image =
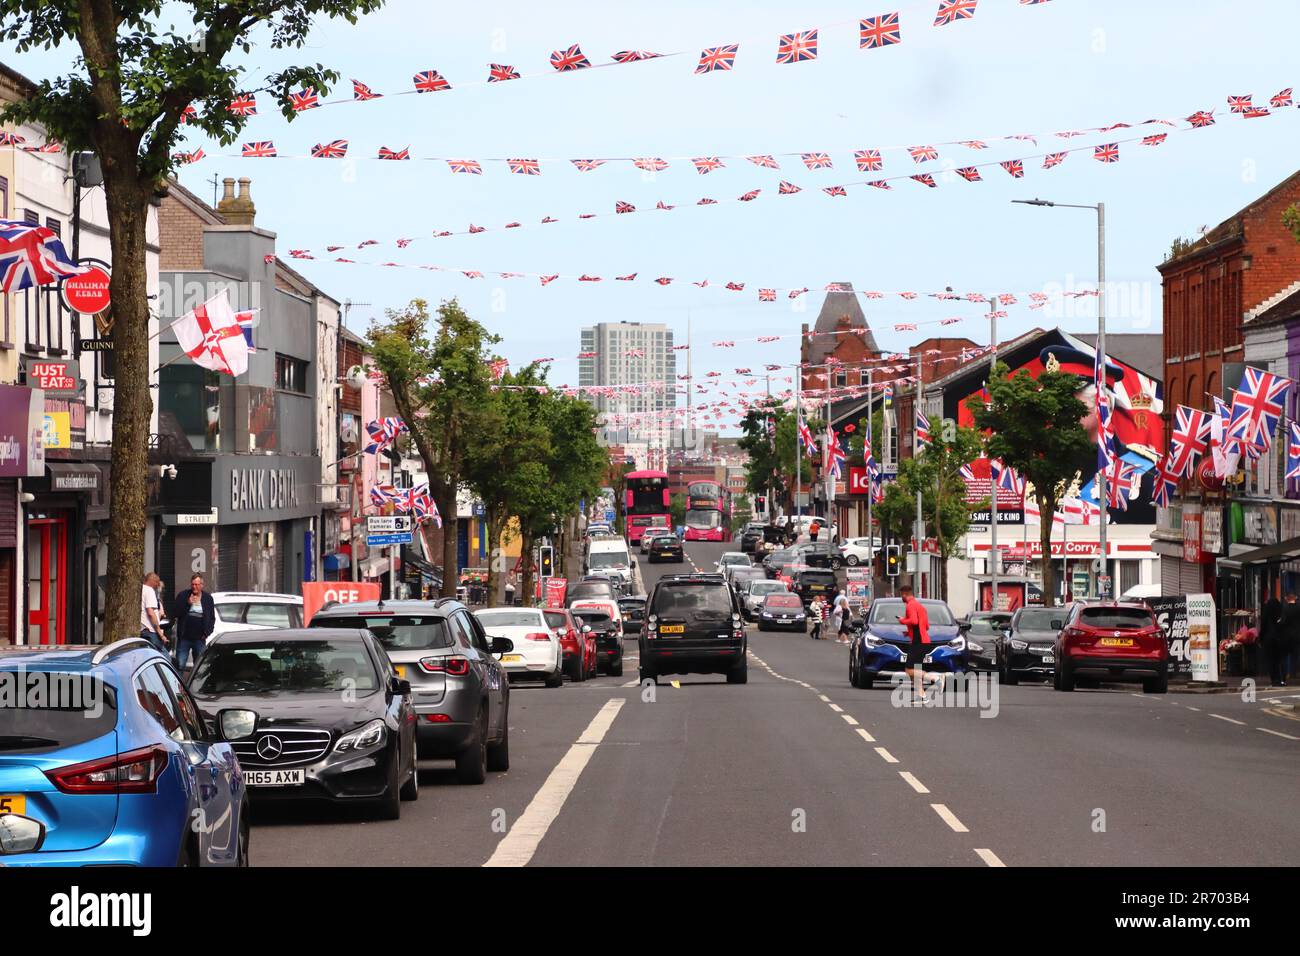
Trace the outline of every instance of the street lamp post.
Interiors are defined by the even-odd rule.
[[[1098,293],[1098,331],[1096,347],[1097,359],[1101,364],[1102,376],[1096,387],[1106,389],[1105,362],[1105,315],[1106,293],[1105,260],[1105,203],[1089,204],[1065,204],[1036,198],[1031,200],[1013,200],[1014,203],[1037,206],[1088,209],[1095,211],[1097,215]],[[1101,573],[1099,582],[1098,593],[1103,599],[1110,596],[1110,587],[1108,575],[1107,539],[1106,535],[1108,490],[1105,469],[1098,469],[1096,483],[1099,506],[1099,544]]]

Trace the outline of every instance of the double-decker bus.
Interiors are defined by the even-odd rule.
[[[720,482],[709,480],[697,480],[687,485],[687,510],[685,514],[685,541],[725,541],[729,539],[729,502],[727,490]]]
[[[638,546],[645,529],[653,526],[672,527],[668,473],[661,471],[645,470],[630,472],[625,477],[625,526],[627,538],[631,544]]]

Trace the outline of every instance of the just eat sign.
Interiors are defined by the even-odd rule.
[[[28,387],[43,389],[52,396],[74,394],[79,392],[79,379],[76,366],[72,362],[44,360],[29,358],[24,362]]]

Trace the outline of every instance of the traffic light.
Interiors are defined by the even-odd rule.
[[[765,514],[767,509],[766,506],[766,495],[755,495],[755,512],[761,514]]]
[[[547,577],[553,576],[554,572],[553,562],[553,556],[554,550],[552,546],[544,546],[540,548],[540,571],[542,576]]]
[[[901,546],[896,544],[891,544],[886,547],[886,574],[891,577],[899,575],[900,571]]]

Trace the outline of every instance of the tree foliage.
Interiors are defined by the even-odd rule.
[[[1299,243],[1300,241],[1300,203],[1293,203],[1284,210],[1282,217],[1283,224],[1292,234]]]
[[[775,399],[770,399],[761,405],[751,409],[741,421],[742,436],[737,445],[749,455],[747,467],[747,490],[752,494],[767,494],[770,486],[792,511],[791,493],[795,482],[797,446],[797,421],[795,415],[786,409]],[[768,419],[773,420],[774,434],[768,434]],[[806,484],[809,470],[805,465],[803,475]]]

